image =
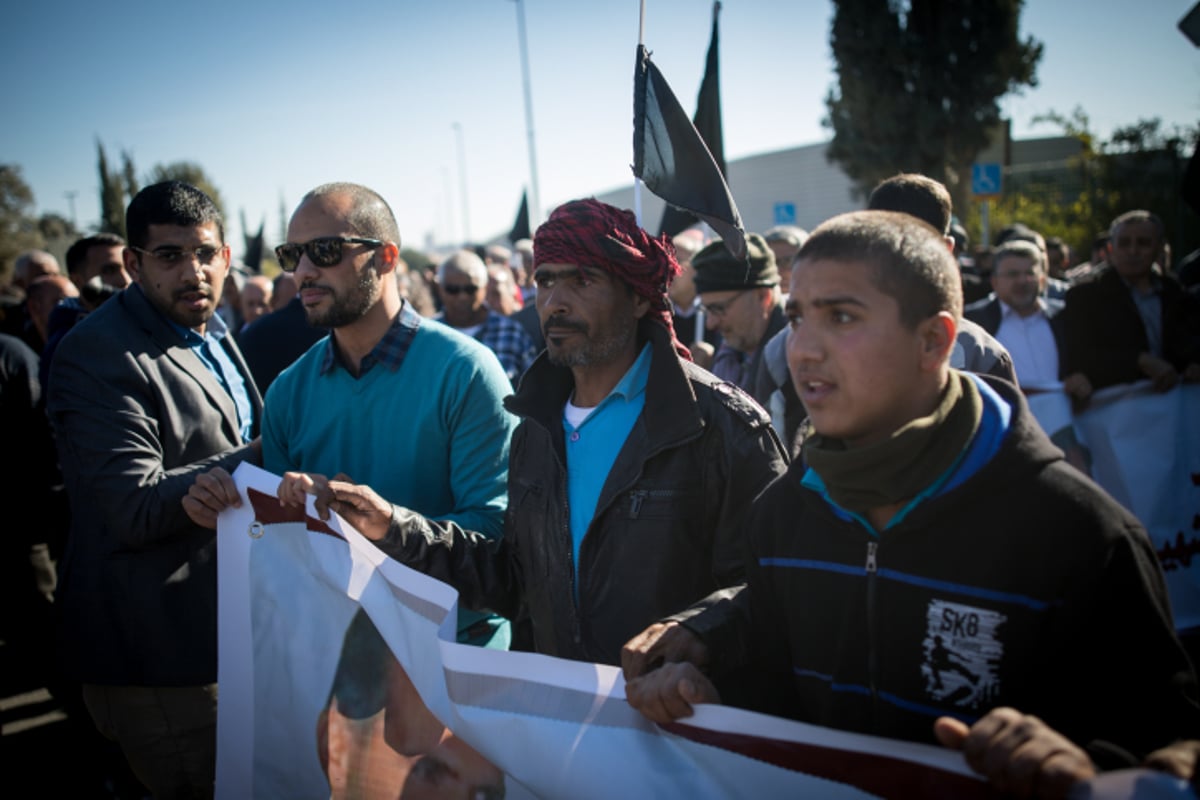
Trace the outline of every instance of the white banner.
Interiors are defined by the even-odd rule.
[[[1080,440],[1092,453],[1092,478],[1138,518],[1149,534],[1164,570],[1177,627],[1180,631],[1200,627],[1200,384],[1183,385],[1164,393],[1153,392],[1148,381],[1105,388],[1094,395],[1086,412],[1077,416],[1075,422]]]
[[[702,706],[688,722],[663,728],[651,724],[625,703],[623,678],[617,668],[529,654],[476,648],[455,643],[456,591],[390,560],[338,517],[320,523],[310,505],[307,515],[282,509],[274,494],[279,478],[245,464],[234,474],[245,503],[222,514],[219,521],[220,639],[217,797],[224,798],[456,797],[561,798],[666,797],[986,798],[986,786],[970,773],[959,754],[935,747],[847,733],[720,706]]]

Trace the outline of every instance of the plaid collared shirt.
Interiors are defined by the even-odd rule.
[[[519,322],[496,312],[490,312],[481,329],[476,333],[475,338],[495,353],[510,380],[515,386],[519,378],[538,355],[533,340]]]
[[[421,316],[413,310],[410,304],[405,302],[395,320],[377,344],[362,360],[359,373],[360,378],[378,363],[393,372],[399,369],[409,349],[421,322]],[[334,338],[332,334],[327,338],[326,347],[320,369],[321,374],[326,374],[340,363],[334,342]]]

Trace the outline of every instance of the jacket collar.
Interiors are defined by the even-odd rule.
[[[669,334],[662,326],[644,318],[638,325],[638,344],[651,343],[651,360],[643,418],[645,423],[646,449],[651,452],[698,433],[703,425],[695,394],[680,359],[672,347]],[[505,406],[512,413],[539,423],[555,435],[555,441],[561,439],[561,421],[563,409],[574,387],[571,369],[550,364],[547,352],[543,350],[521,379],[519,391],[505,399]]]

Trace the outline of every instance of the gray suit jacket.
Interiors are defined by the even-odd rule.
[[[180,504],[197,474],[218,465],[231,470],[252,456],[249,444],[242,444],[234,402],[211,373],[136,285],[105,302],[71,330],[58,347],[51,366],[47,401],[71,508],[72,523],[59,573],[60,653],[67,675],[88,683],[147,686],[199,685],[216,681],[216,570],[215,533],[193,525]],[[261,397],[230,334],[221,341],[245,379],[257,423],[261,416]]]

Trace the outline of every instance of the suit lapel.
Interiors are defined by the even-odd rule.
[[[223,420],[224,433],[233,441],[240,441],[240,426],[235,405],[232,398],[191,347],[187,346],[182,338],[160,313],[149,302],[139,287],[135,284],[120,294],[119,298],[143,327],[149,337],[174,364],[194,381],[206,395],[214,407],[220,410]],[[250,388],[254,385],[240,357],[235,360]],[[252,397],[257,397],[257,390],[252,390]]]

